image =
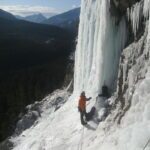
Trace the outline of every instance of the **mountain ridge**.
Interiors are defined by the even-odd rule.
[[[17,120],[19,113],[23,110],[26,105],[31,103],[36,100],[40,100],[51,91],[61,86],[64,79],[65,74],[66,70],[67,62],[72,47],[71,43],[72,39],[69,32],[64,29],[55,26],[49,25],[39,24],[17,19],[11,20],[4,18],[0,18],[0,94],[0,121],[1,119],[0,128],[0,141],[4,140],[12,131],[14,126],[14,122]]]
[[[44,24],[48,24],[57,26],[63,28],[67,29],[71,31],[72,30],[77,30],[79,22],[80,8],[77,8],[70,10],[61,14],[59,14],[55,16],[51,17],[48,19],[42,22]]]
[[[2,18],[10,20],[16,20],[15,16],[8,12],[1,9],[0,10],[0,18]]]
[[[39,14],[35,14],[23,17],[18,15],[14,16],[18,19],[21,20],[23,20],[36,23],[40,23],[47,19],[42,13],[37,13]],[[54,15],[54,14],[53,13],[53,15]]]

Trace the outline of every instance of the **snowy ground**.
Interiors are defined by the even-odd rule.
[[[46,108],[47,102],[46,100],[45,105],[45,111],[41,114],[41,118],[39,118],[38,123],[33,126],[29,129],[25,130],[19,137],[12,138],[12,140],[15,144],[14,150],[82,150],[142,150],[150,138],[150,92],[150,69],[149,69],[144,80],[139,84],[134,93],[131,107],[124,118],[123,118],[120,126],[117,125],[112,121],[111,116],[113,119],[113,113],[108,117],[106,121],[100,123],[99,125],[93,122],[89,122],[89,127],[83,127],[80,123],[80,116],[77,110],[77,98],[70,97],[68,101],[58,110],[52,113],[50,109]],[[95,102],[94,98],[91,103],[87,106],[90,108]],[[146,150],[150,150],[150,142],[145,149]]]

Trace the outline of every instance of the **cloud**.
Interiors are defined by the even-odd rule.
[[[2,5],[1,4],[0,9],[2,9],[11,13],[15,15],[18,15],[25,16],[34,14],[41,13],[47,16],[54,14],[56,14],[61,13],[55,9],[55,8],[43,6],[38,6],[22,5]]]
[[[72,7],[73,9],[79,7],[76,5],[72,5]]]

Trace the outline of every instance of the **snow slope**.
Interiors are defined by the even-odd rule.
[[[88,127],[83,127],[80,123],[79,113],[77,111],[76,105],[77,105],[75,100],[71,98],[68,102],[63,105],[59,110],[54,113],[51,113],[51,109],[47,108],[44,111],[41,118],[39,118],[38,123],[33,126],[29,129],[26,130],[18,137],[13,138],[12,140],[15,144],[14,150],[21,150],[19,149],[26,150],[76,150],[80,149],[87,150],[143,150],[143,149],[147,142],[150,138],[150,114],[149,110],[150,104],[149,97],[150,99],[150,93],[149,89],[150,83],[150,69],[149,69],[144,80],[137,87],[133,96],[132,106],[123,119],[121,125],[117,125],[117,124],[113,122],[112,118],[115,113],[109,116],[105,122],[101,122],[99,125],[94,123],[95,122],[90,122]],[[145,150],[150,150],[150,144],[149,144]],[[57,95],[62,96],[60,90],[59,93],[54,93]],[[49,97],[47,100],[50,101]],[[44,104],[47,106],[47,103]]]
[[[144,72],[145,68],[147,69],[146,73],[144,79],[140,80],[135,84],[131,84],[130,87],[134,85],[135,89],[132,100],[131,106],[129,110],[123,118],[120,125],[113,120],[118,112],[119,106],[109,115],[107,119],[99,124],[95,124],[94,122],[89,122],[89,127],[83,127],[80,122],[79,114],[77,110],[77,98],[71,96],[69,99],[60,109],[55,112],[53,111],[53,107],[51,108],[49,104],[54,98],[59,97],[63,97],[64,99],[68,99],[69,94],[65,91],[56,91],[53,96],[51,95],[47,97],[42,107],[43,112],[38,120],[36,124],[29,129],[25,130],[21,135],[11,139],[15,144],[14,150],[51,150],[76,150],[80,149],[87,150],[142,150],[145,146],[150,138],[150,114],[149,110],[150,104],[150,72],[149,59],[146,63],[146,66],[139,70]],[[128,48],[124,50],[124,54],[130,49],[139,48],[142,43],[144,37],[143,36],[139,42],[131,44]],[[88,106],[88,112],[93,105],[94,105],[95,101],[94,98]],[[150,144],[148,144],[145,150],[150,150]],[[134,72],[131,78],[131,74],[129,79],[132,79],[135,77]],[[142,55],[136,58],[139,59],[138,64],[140,62]],[[133,73],[134,67],[129,71]],[[129,56],[133,56],[134,52],[128,55]],[[102,106],[98,108],[102,111]],[[110,101],[114,100],[113,96]],[[128,92],[124,95],[127,96]],[[127,60],[130,58],[126,58],[126,62]],[[138,66],[135,64],[136,68]],[[102,102],[102,98],[100,101]]]

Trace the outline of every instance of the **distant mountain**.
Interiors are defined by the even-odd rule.
[[[66,12],[52,17],[42,22],[42,23],[47,24],[53,25],[63,28],[70,29],[68,30],[76,29],[78,27],[79,19],[80,12],[80,8],[77,8]]]
[[[49,61],[50,58],[54,52],[58,53],[59,55],[64,50],[58,46],[64,45],[65,43],[67,47],[70,34],[66,31],[65,30],[55,26],[49,25],[39,24],[17,19],[15,20],[10,20],[2,18],[0,18],[0,52],[1,52],[0,59],[0,69],[5,69],[9,68],[10,69],[15,67],[19,68],[25,66],[29,66],[39,62],[40,61]],[[6,57],[1,57],[3,54],[7,54],[11,57],[10,58]],[[33,57],[31,54],[37,55],[37,57]],[[67,48],[65,48],[65,52],[67,53]],[[23,63],[19,63],[20,60]],[[1,63],[4,61],[6,63]],[[28,61],[25,60],[28,58]],[[19,65],[19,66],[16,66],[16,64]],[[21,59],[19,58],[24,57]],[[11,54],[13,53],[14,55]]]
[[[56,89],[58,89],[63,86],[63,83],[67,69],[67,65],[69,56],[72,48],[72,39],[69,32],[61,28],[50,25],[39,24],[17,19],[12,20],[0,18],[0,141],[4,140],[12,131],[15,126],[14,125],[20,113],[26,105],[33,103],[33,101],[41,100],[44,96]]]
[[[26,18],[19,15],[15,15],[16,19],[22,20],[26,20],[24,19]]]
[[[36,23],[40,23],[47,19],[45,16],[40,13],[39,14],[35,14],[28,16],[25,17],[19,16],[17,14],[16,18],[19,19],[28,21]]]
[[[0,18],[2,18],[10,20],[16,20],[15,16],[12,15],[12,14],[5,11],[1,9],[0,10]]]

